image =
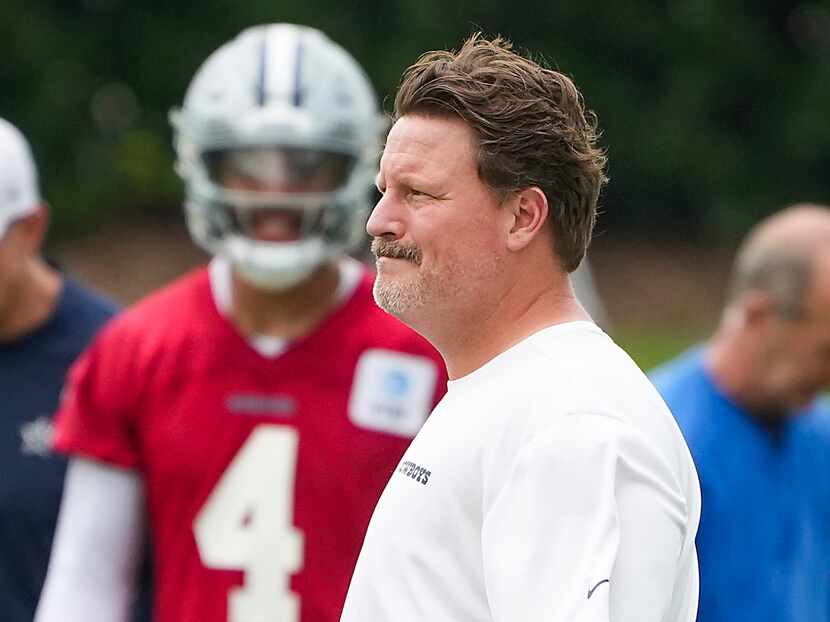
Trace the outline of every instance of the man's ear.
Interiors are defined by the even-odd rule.
[[[545,194],[537,186],[532,186],[515,193],[505,207],[511,211],[511,218],[507,241],[507,248],[512,251],[520,251],[529,245],[531,241],[537,237],[544,228],[548,217],[549,206]]]
[[[20,238],[26,246],[27,249],[33,253],[39,253],[47,232],[50,218],[48,206],[43,202],[31,213],[18,220],[14,225],[20,230]]]
[[[772,300],[766,293],[754,291],[745,293],[742,303],[742,318],[743,324],[747,327],[762,327],[778,315]]]

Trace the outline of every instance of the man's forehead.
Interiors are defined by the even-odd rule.
[[[462,167],[473,164],[473,149],[470,131],[461,119],[450,119],[441,117],[405,116],[398,120],[390,131],[383,149],[381,161],[383,172],[401,175],[418,173],[428,169],[431,174],[450,174]]]
[[[414,156],[410,154],[392,151],[390,152],[384,151],[381,160],[380,174],[400,176],[415,175],[427,171],[431,174],[430,165],[433,164],[439,173],[443,168],[439,162],[434,162],[432,159],[421,156]]]

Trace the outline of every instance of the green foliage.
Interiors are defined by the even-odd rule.
[[[76,230],[152,203],[178,204],[181,190],[173,173],[167,110],[178,104],[195,69],[213,49],[246,26],[269,21],[292,21],[319,27],[354,53],[367,69],[388,109],[401,71],[427,49],[455,47],[474,29],[501,34],[574,77],[599,116],[609,154],[611,181],[605,200],[601,229],[625,229],[643,235],[654,229],[668,235],[731,239],[761,216],[792,200],[827,200],[830,193],[830,123],[826,122],[830,85],[830,14],[822,5],[768,0],[749,2],[703,0],[641,1],[601,5],[595,3],[483,0],[468,4],[438,0],[341,2],[326,0],[163,2],[159,0],[4,0],[0,9],[0,114],[20,126],[33,142],[60,231]]]

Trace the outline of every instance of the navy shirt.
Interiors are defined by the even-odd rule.
[[[702,511],[697,543],[700,566],[700,603],[697,622],[830,622],[830,415],[826,406],[815,405],[795,414],[774,431],[762,425],[720,392],[704,368],[701,348],[697,348],[656,370],[651,377],[676,417],[688,443],[699,473],[702,495]]]
[[[50,451],[51,422],[67,370],[102,324],[112,316],[116,309],[113,303],[84,289],[67,277],[53,315],[35,331],[10,343],[0,343],[0,618],[7,622],[31,622],[45,577],[62,490],[66,459]]]

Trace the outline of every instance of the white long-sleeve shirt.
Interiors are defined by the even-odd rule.
[[[143,554],[145,526],[144,495],[141,479],[137,473],[80,458],[71,459],[67,472],[62,502],[48,572],[35,617],[35,622],[122,622],[127,621],[136,588],[138,570]]]
[[[699,486],[692,459],[671,414],[643,373],[598,327],[585,321],[552,326],[526,339],[467,376],[450,383],[449,390],[406,453],[376,507],[350,587],[341,622],[535,622],[694,622],[698,593],[697,560],[694,545],[700,510]]]

